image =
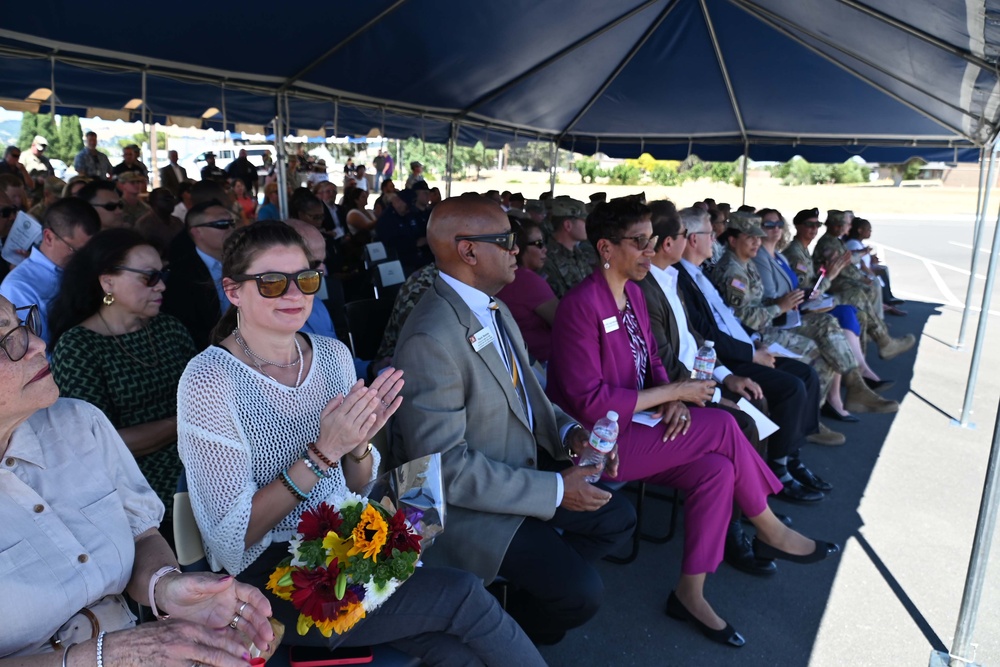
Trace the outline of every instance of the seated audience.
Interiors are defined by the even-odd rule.
[[[145,177],[138,172],[123,172],[117,179],[117,186],[119,190],[123,207],[123,216],[124,226],[134,228],[135,222],[150,211],[150,207],[141,199],[141,195],[146,194],[147,184]]]
[[[489,585],[501,576],[509,585],[507,610],[536,643],[558,643],[569,629],[582,625],[598,611],[605,586],[593,563],[628,541],[635,527],[635,512],[627,499],[585,480],[597,467],[571,465],[568,455],[586,448],[588,433],[547,399],[529,366],[523,339],[507,308],[492,297],[514,279],[516,246],[510,222],[499,205],[476,194],[446,199],[432,212],[427,235],[440,275],[407,319],[396,346],[395,363],[406,375],[403,404],[394,418],[390,441],[393,462],[409,460],[436,452],[441,452],[449,526],[423,558],[428,565],[455,567],[471,572]],[[607,471],[614,478],[618,458],[610,456]]]
[[[884,312],[902,317],[906,312],[896,307],[906,301],[895,297],[892,293],[888,267],[880,262],[877,256],[873,254],[870,247],[865,246],[863,242],[871,238],[872,226],[868,220],[861,218],[854,218],[851,222],[849,232],[844,240],[845,248],[852,252],[852,259],[855,265],[870,277],[878,281],[880,285],[883,298]]]
[[[42,191],[42,200],[40,201],[28,211],[29,215],[40,221],[44,218],[45,211],[55,202],[61,199],[65,190],[67,183],[58,177],[52,176],[44,177]]]
[[[340,206],[340,217],[347,225],[353,234],[373,231],[377,222],[373,213],[367,210],[368,191],[360,188],[346,188]]]
[[[64,268],[100,229],[100,220],[92,207],[77,199],[60,200],[48,210],[43,222],[42,240],[39,246],[32,248],[30,255],[10,272],[0,284],[0,294],[13,303],[37,304],[40,319],[40,336],[47,344],[51,341],[50,312],[50,303],[58,293],[63,280]]]
[[[116,431],[98,409],[82,401],[62,398],[48,370],[44,343],[38,336],[35,306],[16,308],[0,297],[0,319],[5,323],[0,335],[0,391],[6,398],[0,402],[0,455],[7,464],[0,481],[0,554],[28,559],[0,571],[0,665],[84,665],[199,664],[227,667],[245,666],[248,640],[262,647],[275,639],[268,622],[272,607],[258,589],[211,573],[180,574],[176,560],[157,528],[163,516],[163,506],[149,486]],[[170,619],[134,627],[135,620],[123,599],[126,592],[131,599]],[[228,627],[235,618],[238,630]]]
[[[256,220],[281,220],[279,208],[279,196],[278,185],[275,183],[266,183],[264,190],[264,195],[265,203],[258,208]]]
[[[587,243],[585,224],[587,213],[582,202],[566,198],[557,198],[552,200],[549,208],[552,233],[547,246],[547,257],[543,273],[556,296],[560,298],[570,289],[591,273],[596,260],[593,250]]]
[[[399,334],[402,328],[413,309],[438,278],[438,272],[436,264],[430,263],[410,275],[396,294],[392,310],[383,335],[377,355],[378,359],[394,357]]]
[[[118,228],[126,226],[123,212],[124,204],[114,184],[108,181],[94,180],[87,184],[78,192],[77,197],[90,204],[99,215],[102,229]]]
[[[149,203],[151,211],[136,222],[134,229],[139,233],[157,250],[164,261],[169,260],[169,248],[175,237],[184,231],[184,222],[172,214],[178,202],[167,188],[156,188],[149,194]]]
[[[214,345],[195,357],[184,372],[178,392],[178,421],[181,454],[186,466],[192,504],[212,568],[262,586],[285,556],[302,511],[362,490],[377,474],[380,457],[369,441],[401,404],[402,372],[388,369],[367,388],[355,378],[348,350],[338,340],[297,333],[308,318],[320,276],[310,265],[303,239],[284,223],[262,222],[236,231],[226,244],[223,261],[226,295],[231,304],[215,332]],[[313,626],[305,636],[287,631],[284,642],[328,647],[388,643],[433,665],[486,664],[502,654],[510,664],[544,665],[536,649],[473,575],[427,566],[418,569],[381,607],[344,634],[327,639]],[[275,617],[292,629],[299,614],[290,602],[271,598]]]
[[[516,223],[512,217],[511,224],[517,235],[518,252],[516,256],[517,268],[513,282],[501,289],[496,296],[508,306],[524,337],[530,357],[545,364],[549,360],[551,344],[551,327],[559,301],[546,281],[538,274],[544,267],[547,249],[543,233],[538,224],[526,219]]]
[[[428,244],[427,232],[429,191],[426,189],[398,191],[378,221],[375,229],[377,237],[387,248],[393,250],[402,265],[404,274],[409,275],[434,260]]]
[[[133,230],[109,230],[99,234],[69,262],[62,288],[52,305],[52,372],[64,395],[89,401],[106,415],[138,463],[139,468],[166,508],[164,532],[172,544],[172,504],[182,466],[177,454],[177,426],[176,415],[177,385],[183,369],[196,352],[191,336],[179,321],[159,311],[167,277],[158,252]]]
[[[123,148],[123,161],[112,168],[112,179],[119,180],[124,173],[136,173],[140,175],[145,179],[148,179],[148,168],[140,160],[140,150],[136,143]]]
[[[257,201],[252,192],[247,187],[244,180],[240,178],[233,178],[231,181],[234,198],[238,207],[241,218],[244,225],[256,220]]]
[[[733,418],[723,411],[686,406],[688,402],[700,407],[711,398],[714,381],[669,382],[658,354],[641,289],[633,282],[645,279],[656,242],[647,206],[634,201],[618,200],[596,206],[587,219],[587,236],[599,255],[599,267],[561,299],[553,329],[553,353],[549,364],[547,394],[589,429],[611,409],[620,414],[618,477],[624,481],[641,480],[677,487],[686,493],[684,558],[679,583],[667,600],[667,615],[691,623],[713,641],[739,647],[746,640],[714,611],[703,595],[706,575],[715,571],[722,559],[734,499],[757,529],[754,547],[758,558],[780,558],[800,562],[817,562],[839,552],[837,544],[813,541],[785,526],[767,506],[767,496],[782,490],[782,484],[740,433]],[[661,419],[654,427],[631,421],[632,414],[649,411]]]

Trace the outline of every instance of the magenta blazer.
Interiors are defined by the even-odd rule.
[[[596,421],[612,409],[619,414],[620,440],[628,436],[632,425],[631,417],[635,410],[638,394],[635,384],[635,365],[623,319],[608,285],[598,268],[593,273],[572,289],[560,300],[552,330],[552,350],[547,372],[546,392],[552,401],[590,430]],[[658,354],[655,339],[651,331],[647,307],[640,287],[629,280],[624,291],[635,313],[649,352],[649,365],[646,377],[646,388],[670,383]]]

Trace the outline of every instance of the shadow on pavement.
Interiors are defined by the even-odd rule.
[[[779,561],[777,574],[769,579],[750,576],[723,564],[707,579],[706,596],[717,612],[745,636],[748,643],[740,649],[714,644],[687,625],[665,616],[665,602],[679,575],[684,527],[682,517],[675,539],[664,545],[643,542],[637,560],[625,566],[604,562],[599,565],[606,587],[606,598],[598,615],[583,627],[570,632],[560,645],[542,648],[543,657],[553,666],[632,665],[690,665],[760,667],[807,665],[837,577],[839,559],[806,566]],[[801,458],[815,473],[834,484],[835,488],[822,503],[806,506],[771,500],[773,510],[792,516],[796,529],[811,537],[844,543],[856,538],[932,647],[944,649],[944,644],[888,568],[859,533],[863,523],[857,510],[896,414],[862,414],[860,423],[846,424],[824,420],[828,427],[846,434],[847,443],[839,448],[803,444]],[[923,343],[921,332],[940,304],[907,302],[908,316],[889,322],[894,337],[913,333],[918,341],[914,349],[890,361],[880,360],[874,344],[868,349],[868,362],[881,377],[897,382],[883,395],[900,402],[909,391],[917,349]],[[665,523],[671,506],[662,501],[650,500],[644,510],[646,525]],[[844,657],[850,654],[851,645],[844,643]],[[838,629],[842,636],[849,636],[850,629]]]

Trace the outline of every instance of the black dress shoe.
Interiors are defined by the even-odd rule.
[[[833,488],[831,483],[827,482],[809,470],[801,461],[797,460],[790,460],[787,467],[789,472],[795,480],[806,488],[825,493],[830,492]]]
[[[790,502],[802,504],[810,504],[818,502],[825,498],[824,493],[807,488],[794,478],[783,484],[783,489],[776,496],[776,498]]]
[[[868,378],[863,378],[868,388],[878,393],[882,393],[892,387],[896,383],[892,380],[872,380]]]
[[[839,413],[827,403],[824,403],[820,409],[821,416],[833,419],[837,421],[848,423],[856,423],[860,421],[856,416],[850,414],[842,415]]]
[[[727,622],[726,627],[720,630],[710,628],[692,615],[676,596],[673,590],[669,595],[666,607],[666,614],[674,619],[691,623],[705,636],[715,642],[739,648],[745,644],[745,639]]]
[[[760,558],[780,559],[801,564],[809,564],[821,561],[840,552],[840,546],[834,543],[815,541],[815,548],[812,553],[805,556],[790,554],[765,543],[756,537],[753,540],[753,552]]]
[[[771,576],[777,571],[777,567],[773,560],[755,558],[750,540],[744,532],[739,521],[735,521],[730,524],[727,534],[724,553],[724,559],[726,563],[743,572],[757,576]]]

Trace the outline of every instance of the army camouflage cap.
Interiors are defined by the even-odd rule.
[[[550,213],[552,217],[586,219],[587,213],[584,203],[574,199],[558,197],[552,200],[549,207]]]
[[[546,212],[546,208],[543,202],[539,200],[535,199],[526,200],[524,210],[528,213],[535,212],[545,214]]]
[[[766,233],[761,228],[761,217],[757,215],[738,211],[730,214],[727,223],[727,229],[731,229],[757,237],[765,237]]]
[[[839,225],[844,223],[845,216],[845,212],[840,210],[828,210],[825,225],[829,226],[832,225]]]

